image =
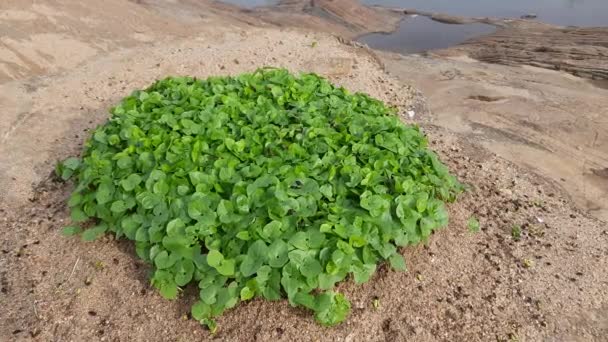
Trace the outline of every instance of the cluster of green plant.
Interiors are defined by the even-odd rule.
[[[522,232],[521,230],[521,226],[517,225],[513,225],[511,229],[511,235],[513,239],[517,241],[521,239]]]
[[[467,222],[467,226],[469,230],[470,231],[476,233],[474,232],[479,232],[480,228],[480,224],[478,220],[475,216],[471,216]]]
[[[109,121],[95,130],[87,142],[81,159],[71,158],[58,165],[58,174],[65,179],[73,176],[77,185],[69,200],[72,221],[78,225],[63,228],[66,234],[82,234],[83,240],[92,240],[107,232],[133,240],[138,255],[153,265],[152,283],[166,299],[176,298],[181,287],[195,281],[200,289],[200,299],[192,306],[192,317],[213,327],[213,319],[238,303],[260,297],[275,301],[286,295],[290,304],[311,308],[320,324],[333,325],[345,320],[350,308],[349,300],[331,289],[350,274],[356,283],[368,281],[381,261],[387,260],[394,269],[405,269],[405,263],[397,248],[427,239],[433,230],[446,225],[448,218],[443,202],[453,200],[462,187],[428,147],[425,137],[416,126],[406,126],[381,102],[362,93],[352,94],[313,74],[293,75],[283,69],[263,69],[233,77],[213,77],[203,80],[187,77],[166,78],[125,98],[112,111]]]

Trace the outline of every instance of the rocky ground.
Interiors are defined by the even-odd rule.
[[[370,51],[316,30],[327,27],[312,5],[294,15],[294,23],[313,23],[312,28],[289,29],[263,15],[205,1],[115,0],[84,4],[54,0],[31,2],[8,0],[0,4],[0,102],[4,117],[0,124],[0,302],[0,341],[166,341],[218,340],[341,341],[602,341],[608,334],[608,221],[607,90],[568,74],[536,68],[482,64],[456,51],[438,56],[404,56]],[[317,72],[350,89],[364,91],[399,107],[404,120],[422,125],[432,145],[453,172],[471,188],[450,210],[451,225],[433,236],[428,245],[403,250],[410,270],[403,274],[382,268],[369,283],[358,287],[348,281],[340,286],[354,304],[352,314],[344,324],[330,329],[317,326],[307,312],[289,307],[285,301],[271,303],[259,300],[236,307],[218,320],[220,331],[214,336],[187,317],[196,292],[188,288],[177,302],[164,300],[150,287],[147,277],[149,267],[138,260],[129,243],[108,237],[90,244],[60,236],[60,229],[68,220],[65,201],[72,187],[49,179],[56,160],[78,154],[88,131],[107,118],[107,109],[130,91],[150,84],[154,79],[175,73],[202,77],[243,72],[266,64]],[[472,215],[480,218],[481,232],[469,232],[466,222]],[[341,29],[347,39],[362,25]],[[337,9],[327,10],[329,2],[321,13],[361,13]]]

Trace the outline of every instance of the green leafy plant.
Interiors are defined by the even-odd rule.
[[[203,80],[187,77],[166,78],[141,91],[136,91],[111,110],[110,120],[95,130],[87,143],[81,160],[70,158],[57,167],[63,179],[74,175],[76,186],[69,200],[73,225],[64,229],[65,234],[79,234],[88,241],[108,232],[135,242],[137,254],[153,266],[152,284],[168,299],[176,298],[183,286],[196,281],[200,290],[200,299],[192,306],[192,317],[213,329],[217,328],[214,318],[243,301],[259,297],[274,301],[286,296],[292,305],[310,308],[320,324],[333,325],[345,320],[350,308],[349,300],[331,289],[350,274],[356,283],[368,281],[381,261],[387,260],[395,269],[405,269],[405,263],[397,248],[427,240],[432,231],[448,223],[444,201],[452,201],[463,188],[427,146],[426,139],[417,127],[403,125],[383,103],[364,94],[352,94],[313,74],[293,75],[283,69],[263,69],[234,77],[214,77]]]
[[[57,164],[55,171],[56,175],[64,181],[69,179],[78,168],[80,165],[80,160],[71,156],[62,162]]]
[[[468,221],[467,224],[469,231],[474,232],[479,232],[480,228],[480,224],[478,220],[475,216],[471,216]]]
[[[520,240],[522,232],[521,231],[521,227],[518,225],[513,225],[511,229],[511,235],[513,239],[517,241]]]

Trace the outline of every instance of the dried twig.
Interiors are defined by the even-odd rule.
[[[74,265],[69,277],[68,278],[66,282],[70,282],[69,281],[73,275],[78,264],[80,259],[80,257],[78,257]]]
[[[36,302],[38,301],[34,301],[33,306],[33,310],[36,318],[39,319],[39,316],[37,311]]]

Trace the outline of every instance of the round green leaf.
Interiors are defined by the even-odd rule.
[[[202,301],[198,301],[192,306],[191,311],[192,317],[197,320],[200,321],[204,319],[209,318],[211,311],[210,306]]]
[[[155,266],[159,269],[166,269],[174,265],[176,261],[175,259],[170,257],[167,251],[162,251],[158,253],[154,259]]]
[[[193,276],[194,270],[194,265],[192,261],[183,259],[178,261],[173,268],[175,272],[175,283],[179,286],[184,286],[190,282]]]
[[[113,202],[110,208],[111,211],[115,213],[123,213],[127,208],[125,203],[123,200],[119,200]]]
[[[210,250],[207,256],[207,263],[211,266],[215,268],[219,267],[222,263],[224,261],[224,257],[223,256],[219,251],[215,250]]]
[[[96,239],[102,235],[107,231],[107,225],[103,224],[99,225],[85,230],[84,231],[81,236],[83,241],[92,241]]]
[[[80,234],[78,233],[82,232],[82,228],[77,226],[67,226],[62,229],[62,234],[66,236],[70,236]]]
[[[226,276],[230,276],[234,275],[235,271],[235,260],[233,259],[224,259],[219,266],[216,267],[216,270],[222,275]]]
[[[268,263],[271,267],[278,268],[282,267],[288,260],[288,245],[284,241],[279,239],[274,241],[268,248]]]
[[[399,271],[403,271],[407,270],[405,260],[401,254],[397,253],[394,253],[389,259],[390,264],[392,268]]]
[[[246,286],[242,288],[240,292],[240,297],[242,301],[245,301],[250,299],[254,297],[255,293],[256,292],[252,290],[248,287]]]

